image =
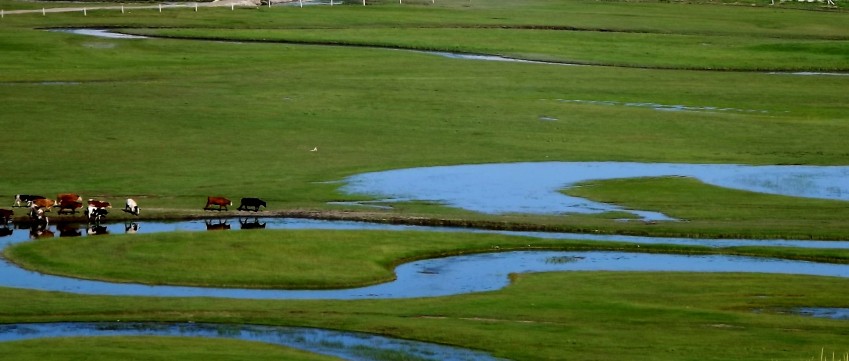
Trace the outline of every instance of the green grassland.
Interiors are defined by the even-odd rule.
[[[847,239],[846,203],[761,195],[715,188],[688,179],[666,178],[594,182],[565,192],[628,207],[661,211],[688,222],[653,224],[615,221],[616,215],[581,216],[480,215],[427,203],[409,203],[384,212],[329,205],[328,201],[369,199],[368,195],[341,194],[337,181],[362,172],[421,166],[524,161],[597,161],[841,165],[849,163],[846,87],[849,77],[773,74],[769,71],[849,71],[849,14],[842,9],[797,4],[681,2],[455,0],[416,3],[370,2],[370,6],[227,8],[145,10],[6,15],[0,22],[0,143],[4,144],[0,172],[0,198],[10,201],[15,193],[52,195],[70,191],[119,203],[128,195],[138,200],[146,216],[171,217],[198,215],[208,195],[262,197],[273,211],[344,211],[375,218],[418,217],[464,222],[637,234],[794,238]],[[591,359],[682,360],[808,360],[824,351],[846,352],[846,321],[805,318],[783,313],[792,307],[845,307],[846,279],[744,274],[573,273],[514,275],[512,286],[500,291],[444,298],[383,301],[255,301],[100,297],[0,288],[0,322],[128,320],[280,324],[363,331],[480,349],[514,360]],[[515,248],[528,240],[491,236],[402,234],[315,231],[167,235],[84,239],[84,247],[56,239],[22,244],[8,254],[19,262],[51,272],[89,277],[160,283],[309,287],[368,284],[391,278],[391,267],[404,260],[448,254],[491,250],[492,243]],[[148,340],[125,339],[117,347],[145,359],[245,358],[287,351],[269,346],[240,344],[235,356],[208,349],[220,341]],[[45,359],[44,349],[114,358],[110,346],[90,339],[0,344],[0,353],[18,359]],[[570,66],[458,60],[417,52],[392,49],[452,51],[601,66]],[[737,248],[727,253],[846,262],[843,251]],[[128,40],[95,38],[43,30],[64,27],[105,27],[171,38]],[[663,112],[645,108],[600,104],[595,101],[649,103],[738,109],[724,112]],[[534,248],[631,249],[631,245],[572,242],[567,245],[535,241]],[[298,254],[279,278],[269,277],[269,265],[282,263],[274,254]],[[0,9],[40,9],[45,4],[0,0]],[[649,247],[648,251],[704,253],[699,247]],[[228,279],[236,265],[256,260],[257,264]],[[138,267],[156,260],[157,267]]]

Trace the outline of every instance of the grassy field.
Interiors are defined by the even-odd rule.
[[[522,161],[597,161],[841,165],[849,163],[846,76],[799,76],[769,72],[849,72],[849,12],[813,4],[623,1],[450,1],[410,3],[370,2],[370,6],[242,8],[144,10],[5,15],[0,22],[0,143],[5,144],[0,169],[0,200],[18,193],[53,195],[68,191],[121,203],[126,196],[138,199],[144,214],[167,218],[198,214],[208,195],[262,197],[273,211],[353,212],[367,218],[416,217],[463,222],[636,234],[847,239],[846,203],[776,197],[719,189],[685,179],[645,179],[598,182],[565,192],[630,207],[666,212],[689,222],[651,225],[611,220],[611,216],[479,215],[417,201],[384,211],[329,205],[328,201],[369,199],[367,195],[341,194],[335,182],[361,172],[419,166]],[[509,289],[477,295],[397,301],[254,301],[96,297],[0,288],[0,322],[111,320],[194,321],[294,325],[365,331],[480,349],[516,360],[591,359],[684,360],[809,360],[824,352],[846,352],[846,321],[810,319],[782,313],[795,306],[845,307],[846,280],[797,276],[611,273],[518,274]],[[74,241],[50,240],[23,244],[13,252],[30,252],[28,264],[58,273],[148,282],[319,287],[372,283],[391,277],[390,268],[400,260],[479,250],[495,240],[505,244],[526,240],[476,236],[404,235],[404,242],[382,233],[265,232],[248,234],[184,234]],[[218,341],[155,340],[152,347],[128,339],[116,347],[146,359],[169,357],[223,359],[272,353],[267,346],[243,345],[234,357],[209,348]],[[78,340],[0,344],[0,353],[19,359],[44,359],[46,347],[109,358],[113,351],[98,341]],[[601,66],[569,66],[457,60],[424,53],[386,48],[496,54],[512,57]],[[176,39],[103,39],[43,30],[66,27],[106,27]],[[734,253],[843,262],[847,255],[838,251],[734,249]],[[668,112],[599,103],[635,102],[738,109],[730,112]],[[271,252],[300,255],[283,277],[268,277],[268,265],[281,263]],[[0,0],[0,9],[40,9],[44,3]],[[573,242],[572,247],[627,249],[632,246]],[[258,261],[231,280],[223,277],[243,262]],[[651,251],[701,253],[704,249],[668,247]],[[138,268],[139,262],[158,262],[156,267]],[[52,6],[80,6],[76,3],[48,3]],[[251,252],[232,253],[236,245]]]

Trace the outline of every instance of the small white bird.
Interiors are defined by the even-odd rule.
[[[319,148],[315,147],[311,150],[309,151],[313,152],[316,152],[318,149]]]

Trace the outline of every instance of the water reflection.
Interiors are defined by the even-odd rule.
[[[628,162],[536,162],[528,163],[485,164],[413,168],[361,174],[347,178],[342,190],[351,194],[362,194],[391,201],[430,201],[481,213],[498,214],[518,213],[537,214],[601,213],[615,211],[629,212],[645,220],[672,220],[667,216],[657,212],[634,210],[562,194],[560,190],[585,181],[645,177],[683,176],[695,178],[707,184],[734,189],[789,196],[829,199],[849,201],[849,166],[762,166],[710,164],[635,163]]]
[[[255,218],[251,221],[250,222],[248,218],[241,219],[243,218],[239,218],[239,221],[241,229],[265,229],[267,224],[263,222],[260,221],[258,217],[253,217]]]
[[[389,355],[391,359],[418,360],[453,360],[473,361],[500,360],[486,353],[448,346],[400,339],[363,333],[337,331],[309,328],[243,325],[181,323],[164,323],[114,322],[112,323],[52,323],[0,325],[0,342],[63,337],[126,336],[148,336],[193,337],[231,339],[266,343],[288,347],[349,360],[373,360],[376,355]]]
[[[228,221],[224,219],[220,219],[216,220],[205,220],[206,230],[208,231],[225,230],[229,230],[232,228],[231,227]]]
[[[60,237],[78,237],[82,236],[82,232],[80,229],[79,224],[75,223],[70,223],[64,222],[62,223],[57,223],[56,228]]]
[[[820,318],[826,318],[844,320],[849,320],[849,308],[800,308],[795,310],[795,312],[802,315]]]

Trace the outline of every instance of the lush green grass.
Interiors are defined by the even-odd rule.
[[[119,202],[125,196],[137,197],[144,209],[176,215],[197,212],[208,195],[264,197],[274,209],[334,209],[326,201],[365,198],[337,193],[338,184],[320,183],[367,171],[417,166],[492,162],[566,160],[771,164],[847,164],[846,77],[801,77],[755,73],[553,66],[452,60],[431,55],[382,49],[176,40],[107,40],[34,30],[47,27],[102,26],[129,28],[175,28],[174,32],[253,38],[262,30],[273,40],[329,42],[510,54],[536,58],[647,66],[794,69],[846,69],[847,12],[786,10],[786,6],[723,6],[659,2],[495,0],[429,4],[256,9],[144,10],[56,14],[7,15],[0,23],[0,97],[3,101],[0,142],[5,145],[0,170],[0,197],[11,200],[13,193],[54,194],[70,190]],[[256,301],[96,297],[0,288],[0,322],[95,320],[197,321],[300,325],[364,331],[483,349],[516,360],[629,358],[639,360],[797,360],[813,358],[822,349],[845,352],[846,322],[803,318],[776,313],[791,306],[845,307],[846,279],[765,275],[565,273],[515,276],[516,284],[502,291],[436,299],[377,301]],[[661,231],[685,234],[764,234],[846,238],[839,204],[740,194],[684,182],[664,180],[616,184],[587,196],[679,214],[693,221],[672,226],[613,223],[609,217],[512,215],[485,217],[422,203],[403,205],[385,217],[415,215],[537,224],[630,233]],[[189,253],[210,246],[209,259],[250,257],[265,251],[297,252],[306,264],[339,262],[363,272],[343,281],[335,280],[338,270],[274,281],[298,284],[367,283],[385,279],[397,260],[479,247],[496,238],[450,240],[415,234],[427,243],[405,245],[386,235],[322,232],[294,233],[325,248],[290,241],[277,244],[246,232],[235,234],[162,235],[133,239],[108,237],[85,254],[91,266],[101,261],[91,255],[122,249],[142,258],[178,251],[162,265],[172,267]],[[742,109],[736,112],[660,112],[645,108],[566,102],[560,100],[635,102]],[[838,251],[736,249],[729,252],[842,261],[847,257]],[[62,239],[24,245],[48,249],[51,260],[75,254]],[[713,214],[682,203],[687,198],[715,202]],[[354,256],[338,237],[372,245]],[[1,8],[39,8],[41,4],[0,1]],[[254,269],[232,284],[259,283]],[[186,355],[206,346],[187,342]],[[83,351],[101,348],[74,339]],[[124,277],[137,280],[141,271],[131,269]],[[668,187],[682,187],[684,193],[668,194]],[[655,251],[704,251],[672,247]],[[113,265],[85,272],[105,274]],[[214,271],[232,270],[232,262]]]
[[[730,274],[565,272],[515,276],[513,285],[501,291],[433,299],[366,301],[259,301],[101,297],[6,289],[0,289],[0,322],[39,322],[83,320],[123,321],[154,320],[296,325],[371,332],[480,349],[514,360],[611,359],[625,355],[634,360],[804,360],[819,354],[821,349],[844,352],[847,329],[844,321],[818,319],[782,314],[787,308],[812,306],[827,307],[845,307],[846,279],[778,275]]]
[[[196,360],[209,361],[244,360],[248,358],[252,360],[286,360],[299,361],[336,360],[336,358],[321,356],[277,346],[251,342],[242,342],[230,340],[165,337],[100,337],[82,338],[75,337],[40,340],[34,340],[0,343],[0,354],[4,355],[4,360],[24,361],[29,360],[43,361],[52,360],[143,360],[147,361],[158,360]]]
[[[748,34],[734,34],[706,35],[581,31],[493,28],[393,28],[347,29],[343,32],[337,29],[245,30],[211,30],[207,28],[196,29],[127,30],[131,33],[192,38],[337,44],[352,45],[364,45],[424,50],[454,51],[500,55],[524,59],[571,63],[656,68],[779,71],[810,70],[834,71],[849,70],[849,41],[841,41],[818,39],[789,39],[765,37],[754,37]]]
[[[394,280],[393,268],[398,264],[418,259],[460,254],[514,250],[542,249],[579,250],[596,249],[647,252],[669,252],[689,254],[737,254],[849,263],[849,250],[747,247],[723,249],[694,247],[558,240],[461,233],[372,231],[264,231],[260,232],[182,233],[53,239],[46,239],[18,244],[6,250],[3,255],[26,268],[46,273],[85,278],[123,282],[224,287],[319,289],[352,287]]]

